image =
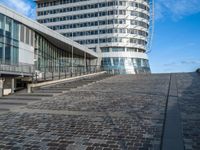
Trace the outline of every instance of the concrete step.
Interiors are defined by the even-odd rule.
[[[7,96],[0,98],[0,100],[12,99],[15,100],[41,100],[42,97],[38,97],[26,96],[20,96],[14,95],[16,96]]]
[[[25,100],[27,101],[23,100],[12,100],[8,99],[6,100],[0,100],[0,105],[4,104],[11,105],[27,105],[29,101],[30,103],[30,101]]]
[[[86,83],[91,81],[83,80],[76,80],[78,81],[69,82],[61,83],[63,84],[72,85],[82,83]]]
[[[60,90],[54,89],[56,90],[52,89],[44,89],[46,90],[42,89],[41,90],[37,90],[33,91],[33,93],[38,94],[42,94],[43,92],[43,94],[47,93],[51,93],[55,94],[62,93],[64,91],[68,91],[66,90]]]
[[[16,94],[16,96],[21,96],[28,97],[32,96],[30,97],[51,97],[55,95],[52,93],[19,93],[21,94]]]
[[[8,110],[10,109],[0,109],[0,114],[2,114],[10,111]]]
[[[16,107],[16,105],[11,105],[13,104],[9,105],[11,104],[1,104],[0,106],[0,110],[3,111],[8,111],[14,107]]]
[[[35,89],[34,94],[38,93],[39,94],[44,93],[42,94],[53,93],[62,93],[62,91],[68,91],[68,90],[83,86],[83,85],[87,85],[94,82],[104,79],[108,76],[106,75],[102,75],[98,76],[89,78],[86,78],[79,80],[68,82],[58,84],[54,85],[47,86],[39,88],[40,89]],[[41,95],[40,95],[38,96],[43,96]]]
[[[60,87],[50,87],[48,88],[47,87],[38,89],[39,90],[45,90],[43,91],[48,90],[59,90],[57,91],[62,90],[70,90],[72,88]],[[36,90],[36,91],[37,91],[37,90]]]
[[[82,81],[87,82],[94,82],[98,80],[99,79],[85,79]]]
[[[13,101],[13,102],[17,101],[18,103],[18,101],[24,103],[33,102],[41,100],[41,98],[33,99],[12,99],[10,98],[11,99],[7,98],[3,99],[5,98],[0,98],[0,102],[3,101]]]
[[[79,84],[66,85],[68,84],[62,86],[66,87],[71,88],[84,85],[84,84],[88,84],[86,83],[78,83]]]
[[[3,114],[9,112],[10,109],[8,109],[0,108],[0,114]]]
[[[59,87],[64,88],[71,88],[76,87],[84,84],[80,83],[77,83],[79,84],[61,84],[53,86],[50,87],[61,88]]]

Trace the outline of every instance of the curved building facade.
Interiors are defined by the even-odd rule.
[[[150,73],[150,69],[148,59],[148,57],[146,53],[149,34],[150,12],[150,4],[149,0],[79,0],[37,0],[37,21],[60,33],[65,36],[70,38],[79,43],[86,46],[91,49],[95,51],[100,52],[98,57],[101,57],[101,63],[102,67],[106,70],[111,70],[115,72],[123,73],[127,74],[144,73]]]

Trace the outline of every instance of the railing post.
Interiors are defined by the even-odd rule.
[[[11,81],[11,94],[14,94],[15,90],[15,78],[12,78]]]
[[[67,73],[66,72],[67,72],[65,67],[65,78],[67,77]]]
[[[54,80],[54,76],[53,71],[52,69],[52,80]]]
[[[75,68],[75,76],[77,76],[77,68]]]
[[[61,76],[60,72],[61,66],[60,65],[60,61],[59,63],[59,69],[58,67],[59,71],[59,80],[60,78],[60,74]]]
[[[3,94],[4,88],[4,81],[6,81],[2,78],[0,78],[0,97],[3,97],[4,93]]]
[[[28,93],[32,93],[32,85],[30,84],[28,84],[27,91]]]
[[[37,82],[37,72],[35,73],[36,77],[36,84]]]
[[[46,66],[44,69],[44,82],[46,79]]]

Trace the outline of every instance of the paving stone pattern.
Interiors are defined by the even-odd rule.
[[[170,74],[154,75],[120,75],[109,78],[81,87],[77,88],[62,95],[45,99],[14,110],[4,114],[0,115],[0,149],[34,149],[71,150],[129,150],[159,150],[161,146],[161,140],[162,140],[164,116],[169,84],[170,78]],[[177,83],[180,90],[178,91],[183,125],[183,132],[184,142],[186,149],[198,149],[199,143],[198,139],[199,135],[199,102],[197,96],[199,85],[199,76],[195,74],[182,74],[177,76]],[[187,88],[196,88],[195,91]],[[194,77],[195,83],[192,82]]]
[[[177,78],[178,92],[179,103],[181,112],[181,116],[183,131],[183,137],[185,148],[185,150],[200,150],[200,74],[196,74],[195,73],[191,74],[177,74]]]
[[[12,95],[1,97],[0,98],[0,114],[3,113],[4,113],[10,110],[15,109],[15,107],[23,106],[27,105],[36,101],[40,101],[46,99],[47,97],[51,97],[62,94],[63,93],[79,87],[86,86],[89,84],[91,84],[109,77],[113,75],[107,74],[99,74],[97,75],[89,76],[82,78],[81,78],[74,80],[63,82],[62,83],[45,86],[39,88],[33,89],[33,93],[27,93],[27,89],[26,89],[19,91]]]

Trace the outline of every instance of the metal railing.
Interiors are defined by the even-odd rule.
[[[89,66],[85,66],[87,67],[81,66],[72,66],[74,67],[68,66],[59,66],[59,68],[55,70],[55,69],[50,70],[46,68],[52,68],[48,66],[42,67],[39,68],[43,71],[36,71],[32,73],[32,83],[34,83],[48,81],[62,79],[72,77],[84,75],[98,72],[102,71],[102,68],[99,66],[95,65],[91,65]]]
[[[16,75],[14,74],[23,75],[27,75],[31,76],[34,71],[35,70],[33,65],[14,65],[4,64],[0,64],[0,74],[12,74]]]

